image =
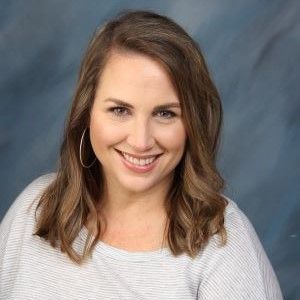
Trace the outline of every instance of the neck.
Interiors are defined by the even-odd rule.
[[[153,216],[165,214],[165,202],[167,197],[167,193],[173,178],[170,176],[156,186],[141,192],[132,191],[124,189],[114,182],[106,182],[102,198],[100,211],[111,220],[122,220],[130,223],[133,220],[137,220],[134,222],[142,222],[146,219],[151,219]]]

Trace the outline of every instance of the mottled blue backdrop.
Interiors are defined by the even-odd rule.
[[[27,184],[39,175],[55,170],[65,117],[71,101],[80,61],[86,46],[96,27],[123,8],[150,9],[169,16],[179,23],[199,42],[221,95],[224,109],[224,125],[218,165],[228,184],[226,194],[236,201],[252,222],[274,267],[286,299],[300,299],[300,202],[300,167],[300,117],[299,84],[300,64],[300,1],[293,0],[203,1],[103,1],[31,0],[7,1],[1,0],[0,5],[0,155],[1,163],[0,173],[1,185],[0,220],[15,198]]]

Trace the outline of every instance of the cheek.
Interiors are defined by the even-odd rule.
[[[175,124],[166,130],[160,130],[160,140],[162,145],[167,149],[171,151],[172,150],[180,150],[182,151],[184,149],[186,137],[186,133],[183,125],[181,122],[177,124]]]
[[[103,121],[105,120],[92,119],[90,125],[90,137],[93,148],[97,151],[108,146],[116,144],[121,137],[121,133],[117,126],[108,122]]]

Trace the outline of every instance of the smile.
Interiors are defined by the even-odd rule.
[[[156,156],[150,157],[152,158],[142,159],[134,158],[134,157],[127,155],[129,154],[122,153],[122,154],[125,159],[133,164],[141,166],[147,165],[153,162],[156,158]]]
[[[143,166],[149,164],[151,164],[157,157],[161,155],[161,154],[158,155],[148,156],[145,158],[139,158],[129,155],[129,154],[119,150],[117,150],[118,153],[122,155],[125,159],[131,163],[139,166]]]
[[[135,171],[142,172],[149,171],[154,167],[158,157],[162,155],[162,154],[151,156],[149,156],[145,158],[137,158],[129,155],[129,154],[116,149],[116,150],[120,155],[125,163],[126,166]]]

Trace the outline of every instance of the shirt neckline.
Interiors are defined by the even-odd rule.
[[[99,240],[95,246],[93,256],[99,254],[106,255],[104,256],[117,260],[137,262],[154,260],[158,259],[162,259],[163,257],[173,255],[168,248],[162,248],[157,250],[151,251],[136,251],[134,252],[119,248],[114,247],[104,242]],[[89,232],[84,224],[79,234],[79,235],[84,243]]]

